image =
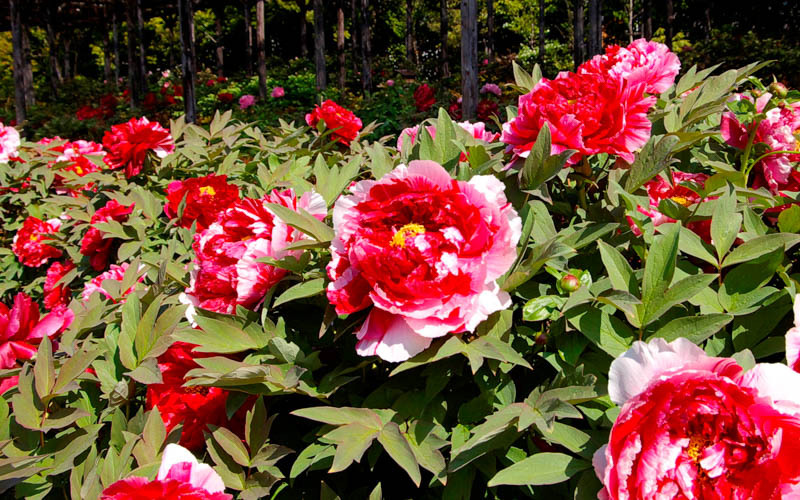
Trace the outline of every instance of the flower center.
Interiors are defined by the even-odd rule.
[[[30,236],[30,241],[33,242],[37,242],[40,238],[40,236],[35,234],[34,234]]]
[[[83,171],[81,167],[77,166],[75,168],[75,173],[81,176],[83,175]]]
[[[693,435],[690,439],[690,441],[686,449],[686,453],[693,461],[697,462],[701,459],[703,451],[713,443],[708,438],[700,436]]]
[[[212,186],[203,186],[199,188],[199,191],[202,196],[203,195],[214,196],[216,193]]]
[[[192,386],[190,387],[182,387],[184,393],[188,393],[206,395],[208,394],[209,390],[207,387],[199,386]]]
[[[691,206],[691,201],[685,197],[679,196],[674,196],[669,199],[687,208],[690,204]]]
[[[390,242],[391,246],[401,247],[401,248],[405,246],[406,239],[426,232],[424,226],[414,223],[410,223],[403,226],[397,231],[394,234]]]

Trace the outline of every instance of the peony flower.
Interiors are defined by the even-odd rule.
[[[192,353],[193,345],[179,342],[169,347],[167,351],[158,358],[158,366],[162,376],[162,383],[148,385],[146,396],[146,409],[150,410],[157,405],[168,433],[179,424],[183,426],[180,441],[180,445],[192,450],[202,449],[204,445],[203,431],[209,432],[208,425],[224,426],[229,427],[231,423],[226,414],[226,403],[229,392],[217,387],[204,387],[198,386],[184,387],[186,372],[201,367],[193,359],[200,357],[208,357],[214,354]],[[243,422],[238,422],[253,404],[244,404],[235,417],[237,426]]]
[[[130,265],[126,262],[119,265],[112,264],[107,271],[94,278],[85,284],[84,290],[81,295],[84,301],[88,301],[91,296],[97,292],[116,303],[108,291],[102,287],[104,280],[122,281],[129,266]],[[121,296],[123,297],[120,303],[124,302],[124,297],[133,292],[135,285],[122,292]],[[137,280],[141,283],[144,279],[144,275]]]
[[[326,100],[320,105],[316,106],[314,110],[310,113],[306,114],[305,119],[307,124],[312,127],[316,127],[321,120],[324,121],[326,128],[333,131],[332,136],[337,142],[349,146],[350,142],[356,138],[362,127],[362,121],[350,111],[342,107],[331,100]]]
[[[254,105],[255,101],[255,96],[248,94],[240,97],[239,102],[239,106],[241,110],[245,110]]]
[[[161,73],[163,78],[169,78],[171,74],[171,72],[168,68],[167,70],[162,71],[162,73]]]
[[[43,289],[44,293],[44,307],[49,310],[62,306],[67,306],[71,298],[71,291],[67,283],[58,284],[58,282],[72,270],[75,269],[75,265],[71,260],[64,263],[56,261],[48,268]]]
[[[800,397],[794,389],[800,381],[800,375],[784,365],[760,364],[745,374],[734,359],[710,357],[687,339],[680,338],[668,344],[662,339],[654,339],[648,343],[638,342],[611,365],[608,388],[611,400],[622,407],[612,429],[608,444],[597,451],[593,461],[598,476],[605,486],[599,497],[612,500],[662,498],[745,499],[795,498],[800,492],[800,463],[795,445],[800,437]]]
[[[499,138],[500,134],[486,130],[485,123],[481,122],[469,123],[471,122],[459,122],[458,125],[471,134],[473,138],[488,142],[493,142]]]
[[[196,307],[216,312],[234,314],[237,305],[252,309],[259,305],[268,291],[284,277],[288,271],[257,260],[266,257],[281,259],[288,256],[300,257],[302,250],[285,250],[286,246],[303,238],[302,233],[288,226],[270,211],[266,204],[274,203],[296,210],[303,209],[320,220],[324,219],[327,209],[323,198],[315,192],[307,192],[298,199],[292,189],[284,191],[275,190],[261,199],[246,198],[238,201],[218,216],[217,220],[206,229],[195,234],[193,246],[196,256],[190,286],[181,297],[182,302],[189,304],[186,314],[189,320],[193,321]]]
[[[61,154],[47,165],[52,168],[58,166],[53,183],[53,187],[58,194],[67,194],[74,197],[79,196],[81,191],[94,189],[94,183],[87,183],[76,190],[63,188],[65,178],[58,172],[68,171],[82,177],[92,173],[102,171],[100,167],[84,155],[95,155],[100,156],[105,155],[102,145],[91,141],[79,140],[72,142],[68,141],[63,144],[49,148],[51,150]],[[53,138],[44,138],[37,143],[46,145],[63,139],[57,136]]]
[[[485,124],[481,122],[472,123],[468,122],[460,122],[456,124],[471,134],[474,138],[488,142],[493,142],[501,135],[498,133],[493,133],[485,129]],[[421,125],[404,129],[398,137],[397,146],[398,151],[402,151],[403,146],[406,139],[410,140],[411,147],[415,142]],[[430,125],[425,127],[433,140],[436,136],[436,126]],[[460,161],[466,161],[468,157],[462,152],[460,156]]]
[[[657,98],[643,96],[644,84],[629,85],[622,79],[602,74],[589,73],[579,74],[561,72],[555,80],[542,79],[530,93],[520,96],[517,117],[504,124],[501,139],[517,157],[526,157],[544,124],[550,124],[552,154],[557,154],[568,149],[577,150],[569,159],[570,164],[577,163],[583,156],[601,153],[615,154],[630,164],[634,159],[633,152],[645,144],[650,136],[651,123],[647,116],[647,112]]]
[[[765,112],[766,117],[759,122],[754,138],[754,144],[764,144],[768,151],[796,151],[800,148],[795,134],[800,134],[800,102],[790,105],[775,107]],[[766,157],[757,164],[757,175],[754,187],[760,187],[763,183],[776,195],[779,190],[793,187],[794,164],[800,161],[800,154],[774,154]],[[721,135],[728,144],[739,149],[745,149],[749,138],[749,128],[740,122],[733,112],[725,111],[721,119]],[[762,114],[773,95],[765,92],[755,101],[756,111]],[[730,99],[735,102],[744,99],[752,101],[750,95],[736,94]]]
[[[273,98],[281,98],[285,96],[285,92],[284,88],[280,86],[277,86],[272,89],[271,96]]]
[[[481,120],[488,121],[492,119],[492,117],[498,115],[499,109],[497,102],[487,99],[483,99],[478,102],[477,108],[477,117]]]
[[[453,120],[461,120],[463,117],[462,102],[462,98],[459,97],[457,100],[452,103],[448,108],[448,112]]]
[[[232,93],[228,92],[221,92],[217,94],[217,100],[221,103],[225,104],[229,104],[233,101],[234,97]]]
[[[502,91],[498,85],[491,83],[486,83],[480,90],[480,94],[484,94],[488,93],[493,94],[499,97],[502,95]]]
[[[62,251],[46,243],[47,240],[52,240],[47,234],[58,232],[61,226],[61,221],[58,219],[51,219],[47,221],[43,221],[35,217],[29,216],[24,221],[22,227],[18,230],[13,239],[12,246],[12,250],[22,264],[31,267],[38,267],[44,264],[51,258],[57,258],[62,255]]]
[[[13,127],[4,125],[0,122],[0,162],[5,163],[17,158],[17,151],[21,143],[18,131]]]
[[[59,307],[40,319],[40,312],[37,304],[32,301],[25,293],[19,292],[15,297],[11,308],[0,302],[0,369],[11,369],[19,366],[20,361],[30,360],[36,354],[39,342],[46,336],[52,338],[64,331],[74,319],[74,313],[66,307]],[[0,380],[0,394],[8,389],[17,385],[18,377],[14,376]]]
[[[140,173],[148,152],[152,152],[161,159],[174,150],[174,142],[169,132],[156,122],[150,122],[145,116],[139,119],[133,118],[125,123],[112,126],[110,131],[106,132],[103,138],[103,145],[108,153],[103,159],[111,169],[125,168],[125,175],[129,178]]]
[[[793,309],[794,317],[794,326],[786,333],[785,340],[785,346],[787,362],[788,366],[796,372],[800,372],[800,294],[795,296]]]
[[[81,242],[80,254],[90,257],[90,265],[97,271],[105,269],[108,264],[113,245],[116,239],[104,237],[104,232],[94,226],[94,224],[106,222],[110,221],[123,222],[127,221],[129,214],[133,212],[134,204],[126,206],[120,204],[115,200],[109,200],[106,205],[95,212],[92,216],[90,222],[93,225],[88,229]]]
[[[497,286],[496,280],[509,269],[516,257],[516,247],[521,231],[521,220],[505,197],[503,184],[494,176],[475,176],[468,182],[455,180],[437,163],[430,161],[412,161],[408,167],[401,165],[378,181],[361,181],[351,188],[352,195],[340,197],[336,202],[333,216],[336,236],[331,246],[332,259],[326,270],[332,282],[328,285],[327,296],[338,314],[348,314],[374,306],[358,333],[357,353],[364,356],[375,355],[392,362],[402,361],[424,350],[434,338],[452,333],[471,332],[492,313],[510,306],[510,297]]]
[[[237,186],[227,183],[225,175],[219,176],[211,174],[203,177],[193,178],[182,181],[172,181],[168,186],[166,192],[167,202],[164,208],[165,214],[171,218],[176,218],[180,204],[185,198],[185,204],[182,217],[179,222],[180,227],[190,228],[193,222],[197,220],[197,231],[201,231],[214,222],[219,214],[239,200],[239,191]]]
[[[143,477],[130,477],[113,483],[101,493],[101,500],[137,500],[141,499],[186,500],[232,500],[232,496],[224,493],[225,487],[223,480],[216,471],[208,465],[199,463],[190,451],[179,445],[171,443],[165,447],[162,457],[162,461],[155,480],[151,481]]]
[[[418,86],[413,95],[415,103],[415,106],[418,112],[427,112],[435,103],[435,94],[433,89],[429,87],[427,83],[423,83],[422,85]]]
[[[663,177],[658,176],[644,184],[649,198],[649,207],[637,206],[637,210],[650,218],[655,227],[665,223],[671,223],[676,221],[658,211],[658,207],[662,200],[669,199],[687,208],[704,200],[699,195],[681,183],[693,183],[702,188],[709,176],[701,173],[689,173],[676,171],[672,172],[673,186]],[[686,227],[699,235],[705,241],[711,244],[710,227],[710,219],[700,221],[689,222]],[[641,236],[641,232],[632,219],[627,218],[631,229],[637,236]]]
[[[405,140],[409,140],[412,147],[415,142],[420,129],[421,125],[416,125],[416,126],[403,129],[399,135],[398,138],[396,147],[398,151],[402,151]],[[435,138],[436,133],[436,129],[434,125],[430,125],[425,127],[429,133],[432,138]]]
[[[387,87],[393,87],[395,83],[394,80],[390,79],[387,79],[385,83]]]
[[[648,41],[643,38],[635,41],[625,48],[614,45],[608,47],[605,54],[595,56],[590,60],[582,64],[578,69],[577,73],[592,73],[609,74],[627,80],[632,87],[643,83],[647,94],[661,94],[672,86],[680,70],[680,60],[666,45],[656,42]]]

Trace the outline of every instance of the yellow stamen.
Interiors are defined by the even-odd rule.
[[[406,238],[413,237],[420,234],[424,234],[426,232],[424,226],[414,223],[410,223],[401,227],[393,236],[390,244],[393,246],[404,247],[405,245]]]
[[[75,173],[79,175],[83,175],[83,171],[81,167],[77,166],[75,168]]]
[[[30,241],[35,242],[39,240],[40,238],[40,236],[35,234],[30,236]]]
[[[567,101],[569,105],[575,105],[577,103],[577,99],[568,99]]]
[[[199,188],[199,191],[202,196],[203,195],[214,196],[216,193],[212,186],[203,186]]]
[[[685,197],[679,196],[674,196],[669,199],[685,207],[689,207],[692,203],[690,200]]]
[[[701,459],[703,452],[711,443],[707,438],[699,436],[692,436],[686,450],[687,455],[694,461],[697,462]]]

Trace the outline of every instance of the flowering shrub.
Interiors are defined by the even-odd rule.
[[[304,108],[308,121],[262,128],[219,113],[204,127],[173,119],[168,129],[142,118],[111,127],[102,145],[77,140],[16,141],[14,128],[2,128],[0,259],[0,492],[22,498],[181,498],[554,498],[794,498],[800,489],[797,371],[800,349],[797,260],[800,226],[796,109],[800,92],[760,83],[757,64],[719,74],[690,68],[678,79],[676,57],[662,46],[641,41],[610,49],[574,72],[548,79],[514,65],[519,104],[502,110],[500,137],[489,122],[455,123],[445,109],[400,134],[369,141],[379,126],[330,101]],[[407,85],[399,81],[374,95],[398,96]],[[214,98],[226,89],[214,78],[208,92]],[[482,96],[496,103],[494,87]]]

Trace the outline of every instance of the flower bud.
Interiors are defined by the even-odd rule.
[[[561,288],[567,292],[572,293],[576,291],[581,287],[581,283],[579,279],[575,275],[571,274],[567,274],[561,278],[560,283]]]
[[[784,98],[788,95],[788,90],[786,86],[780,82],[774,81],[776,82],[771,83],[769,87],[770,91],[780,98]]]

